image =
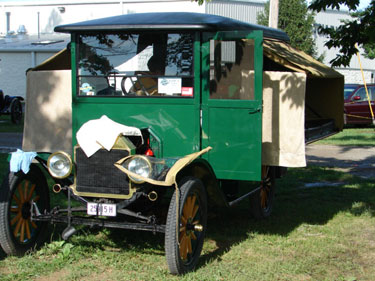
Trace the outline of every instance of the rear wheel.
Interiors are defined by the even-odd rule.
[[[251,208],[252,214],[255,218],[260,219],[269,217],[271,215],[274,198],[275,186],[275,168],[267,166],[262,166],[262,179],[260,183],[260,189],[256,192],[250,197],[251,203]]]
[[[176,194],[174,194],[170,203],[167,219],[165,238],[165,247],[167,263],[171,274],[182,274],[194,269],[198,261],[203,245],[207,220],[207,202],[205,190],[201,181],[197,178],[189,177],[184,179],[180,184],[179,219],[178,224],[176,220],[177,213],[176,200]]]
[[[31,206],[34,201],[40,212],[49,211],[49,195],[46,181],[40,169],[36,165],[31,165],[30,170],[26,175],[22,172],[10,173],[6,176],[2,184],[0,192],[0,245],[7,254],[12,255],[22,255],[27,251],[41,245],[45,240],[47,232],[48,222],[39,222],[31,220]]]
[[[19,99],[18,98],[14,98],[11,103],[10,108],[11,120],[14,124],[18,124],[21,122],[22,116],[22,105]]]

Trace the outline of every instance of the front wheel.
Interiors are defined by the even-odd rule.
[[[203,184],[198,178],[188,177],[182,180],[180,184],[179,201],[178,210],[179,208],[179,222],[177,219],[176,192],[174,194],[170,203],[167,219],[165,238],[165,247],[167,263],[171,274],[182,274],[190,271],[194,269],[198,261],[203,245],[207,221],[207,204],[206,193]]]
[[[258,191],[253,194],[250,198],[251,204],[251,211],[253,216],[257,219],[261,219],[269,217],[271,214],[273,205],[275,188],[275,168],[267,166],[262,166],[262,176],[261,174],[262,179],[260,183],[260,187]]]
[[[22,255],[29,250],[41,245],[45,240],[48,224],[47,222],[31,221],[31,206],[33,202],[35,203],[41,213],[49,210],[49,196],[47,183],[40,169],[36,165],[31,165],[29,173],[25,174],[22,171],[15,173],[10,172],[5,178],[1,186],[0,195],[0,245],[7,254],[12,255]]]

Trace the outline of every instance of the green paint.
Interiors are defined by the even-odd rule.
[[[228,32],[206,33],[201,34],[197,32],[194,37],[194,98],[116,97],[105,97],[101,96],[89,97],[77,96],[76,64],[76,38],[73,33],[71,46],[72,56],[72,86],[73,136],[84,123],[90,120],[106,115],[113,120],[125,125],[151,129],[154,135],[151,139],[151,146],[155,149],[157,157],[174,157],[183,156],[200,150],[208,146],[213,146],[212,150],[204,157],[212,167],[218,179],[260,180],[261,158],[261,134],[262,76],[262,32],[255,31],[251,33],[237,32]],[[209,47],[209,39],[231,40],[245,38],[254,40],[254,65],[255,69],[254,80],[254,98],[250,100],[217,100],[209,99],[210,48]],[[238,85],[232,84],[228,89],[229,98],[233,98],[240,89]],[[74,136],[73,145],[77,144]]]

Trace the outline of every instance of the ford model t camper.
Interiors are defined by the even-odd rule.
[[[65,50],[28,73],[28,90],[23,150],[12,154],[10,162],[12,168],[1,186],[0,199],[0,244],[7,254],[21,254],[43,242],[48,222],[68,224],[61,236],[66,239],[75,233],[75,225],[97,226],[165,233],[165,258],[171,273],[181,274],[194,269],[200,255],[206,230],[208,206],[214,204],[224,207],[233,205],[243,199],[251,198],[249,205],[254,216],[261,219],[271,214],[275,185],[275,178],[281,176],[286,167],[305,167],[305,142],[322,137],[341,129],[343,124],[342,100],[343,76],[288,45],[289,38],[284,32],[213,15],[189,13],[152,13],[124,15],[55,27],[56,32],[71,33],[71,42]],[[50,190],[66,195],[66,206],[50,206],[49,195]]]

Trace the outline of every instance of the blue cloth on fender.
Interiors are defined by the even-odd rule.
[[[30,165],[33,159],[37,156],[37,152],[25,152],[19,149],[17,149],[17,151],[11,153],[10,167],[10,171],[13,172],[17,172],[21,170],[26,174],[28,173],[30,169]]]

